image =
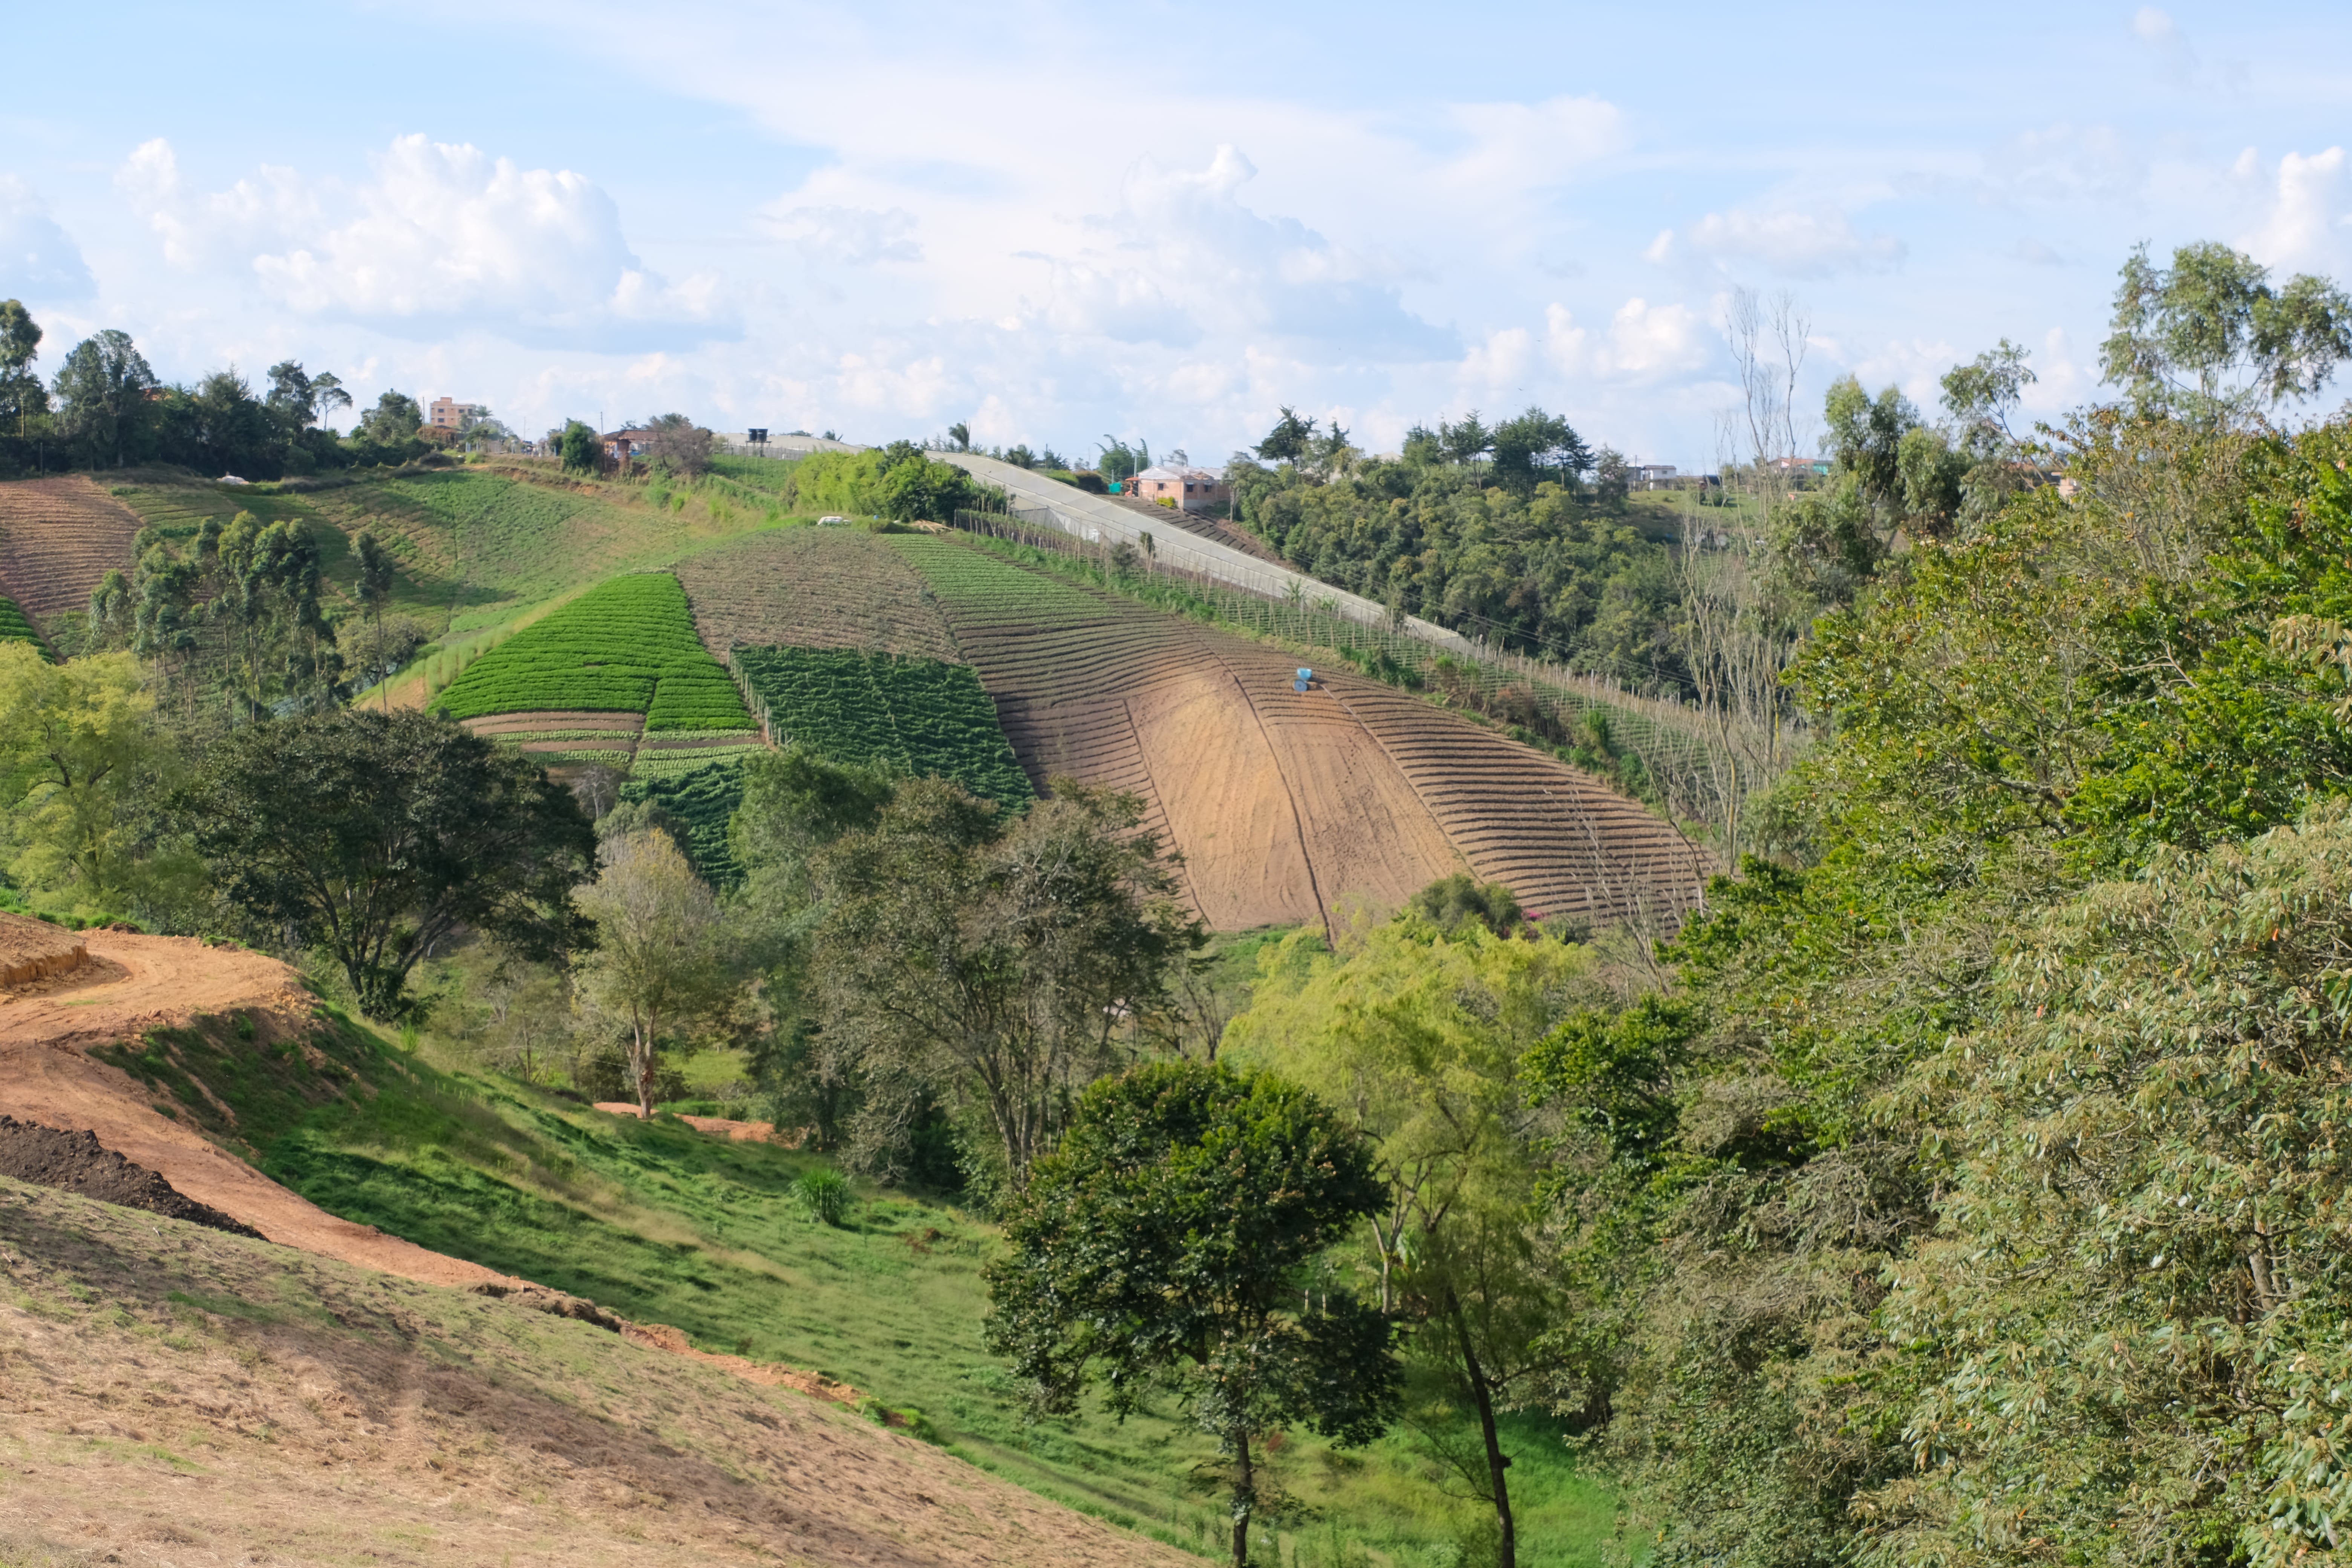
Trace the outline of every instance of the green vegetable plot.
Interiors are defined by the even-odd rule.
[[[776,743],[799,742],[841,762],[879,762],[914,775],[938,775],[954,779],[973,793],[1008,806],[1024,806],[1034,795],[996,720],[994,708],[973,668],[933,660],[839,649],[744,647],[734,650],[735,662],[756,697],[765,704]]]
[[[697,639],[685,592],[674,575],[646,573],[612,579],[538,621],[475,660],[441,695],[436,705],[456,720],[499,713],[549,711],[631,711],[646,713],[647,731],[749,730],[751,721],[730,678]]]
[[[743,797],[740,753],[721,761],[703,763],[679,773],[647,773],[641,766],[619,790],[623,801],[656,803],[677,821],[679,844],[698,874],[715,888],[726,889],[740,881],[742,873],[729,846],[729,826]]]
[[[31,642],[46,659],[49,656],[35,630],[13,601],[5,596],[0,596],[0,642],[21,641]]]

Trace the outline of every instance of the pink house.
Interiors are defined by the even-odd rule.
[[[1125,487],[1128,493],[1155,504],[1164,498],[1184,511],[1207,510],[1231,500],[1230,489],[1214,471],[1201,468],[1156,466],[1139,472]]]

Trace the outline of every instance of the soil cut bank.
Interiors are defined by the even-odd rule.
[[[67,1131],[22,1121],[0,1113],[0,1175],[260,1240],[260,1233],[178,1193],[163,1177],[103,1147],[92,1132]]]

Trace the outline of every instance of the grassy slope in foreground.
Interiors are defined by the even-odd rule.
[[[1024,806],[1034,795],[997,721],[993,704],[971,667],[844,648],[737,647],[736,661],[755,696],[765,703],[777,744],[793,741],[845,763],[882,763],[910,774],[945,776],[1004,806]]]
[[[846,1229],[810,1224],[787,1194],[792,1181],[823,1157],[698,1135],[677,1123],[612,1118],[499,1078],[450,1073],[382,1046],[348,1065],[361,1085],[323,1103],[299,1068],[280,1079],[241,1067],[235,1034],[226,1027],[106,1054],[155,1089],[188,1103],[196,1079],[238,1119],[269,1174],[333,1213],[439,1250],[592,1298],[628,1317],[679,1326],[699,1348],[820,1370],[899,1408],[920,1409],[953,1451],[1036,1492],[1213,1555],[1223,1513],[1195,1475],[1213,1446],[1189,1424],[1163,1416],[1025,1423],[1018,1388],[982,1347],[982,1265],[999,1245],[993,1228],[939,1201],[866,1187]],[[1454,1498],[1408,1433],[1349,1456],[1297,1432],[1270,1457],[1274,1476],[1318,1515],[1289,1528],[1295,1568],[1475,1560],[1486,1513]],[[1599,1563],[1614,1513],[1608,1493],[1575,1474],[1558,1430],[1535,1418],[1514,1418],[1512,1474],[1528,1568]]]
[[[0,1178],[0,1244],[10,1286],[0,1311],[0,1563],[33,1568],[104,1562],[421,1563],[486,1568],[644,1568],[778,1558],[826,1563],[905,1562],[1002,1568],[1181,1565],[1180,1555],[1053,1509],[924,1445],[793,1391],[750,1384],[718,1366],[645,1349],[590,1325]]]
[[[436,700],[436,705],[457,720],[499,713],[554,710],[645,712],[647,731],[749,729],[750,721],[731,680],[697,639],[682,587],[667,574],[642,574],[617,578],[583,595],[473,661]]]

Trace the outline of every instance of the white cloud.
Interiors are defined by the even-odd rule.
[[[2172,17],[2164,10],[2152,6],[2144,6],[2135,13],[2131,24],[2133,33],[2144,42],[2159,47],[2180,42],[2181,35]]]
[[[2309,156],[2290,153],[2281,158],[2273,194],[2259,227],[2238,242],[2241,247],[2266,265],[2285,269],[2334,271],[2342,269],[2347,258],[2347,228],[2352,228],[2352,196],[2347,196],[2347,152],[2338,145]]]
[[[2113,126],[2061,121],[2019,132],[1998,146],[1987,159],[1987,177],[1997,194],[2024,200],[2069,204],[2125,199],[2143,189],[2148,178],[2147,160],[2136,146]]]
[[[841,266],[867,267],[882,261],[916,262],[923,258],[922,248],[912,238],[917,226],[914,216],[901,207],[877,209],[839,205],[784,206],[772,203],[768,214],[771,226],[813,261]]]
[[[1901,265],[1906,251],[1901,241],[1887,234],[1858,234],[1846,216],[1832,210],[1784,207],[1710,214],[1685,228],[1662,232],[1644,253],[1648,259],[1665,265],[1687,258],[1710,264],[1727,273],[1752,264],[1790,278],[1820,279],[1845,272],[1885,272]]]
[[[161,139],[142,145],[117,173],[117,185],[154,230],[168,262],[188,269],[236,261],[248,268],[266,294],[299,315],[346,320],[419,336],[470,326],[530,343],[624,351],[732,335],[736,326],[714,277],[673,283],[644,267],[625,242],[613,200],[584,176],[569,171],[528,170],[467,144],[437,142],[419,134],[397,138],[377,160],[373,180],[354,189],[305,181],[289,169],[269,168],[224,192],[196,195],[184,188],[172,145]]]
[[[12,176],[0,175],[0,296],[47,300],[78,300],[91,297],[96,291],[94,279],[78,245],[55,220],[31,186]]]
[[[1562,96],[1530,104],[1509,102],[1456,105],[1452,117],[1472,138],[1470,147],[1444,164],[1441,180],[1451,187],[1469,186],[1496,197],[1518,196],[1567,183],[1625,145],[1627,135],[1622,112],[1612,103],[1596,98]]]
[[[1571,378],[1644,384],[1701,370],[1713,356],[1714,347],[1696,313],[1682,304],[1652,305],[1640,296],[1628,299],[1612,315],[1605,333],[1597,335],[1576,324],[1571,311],[1556,303],[1547,310],[1546,352],[1552,363]]]
[[[1203,168],[1166,170],[1148,161],[1138,163],[1123,184],[1118,211],[1087,220],[1076,254],[1038,256],[1051,266],[1050,290],[1041,313],[1058,331],[1125,342],[1191,346],[1211,331],[1230,341],[1270,340],[1319,345],[1324,353],[1356,361],[1425,361],[1451,357],[1459,347],[1453,333],[1419,319],[1402,305],[1391,266],[1339,246],[1295,219],[1262,216],[1243,205],[1238,193],[1257,171],[1239,149],[1223,144]]]

